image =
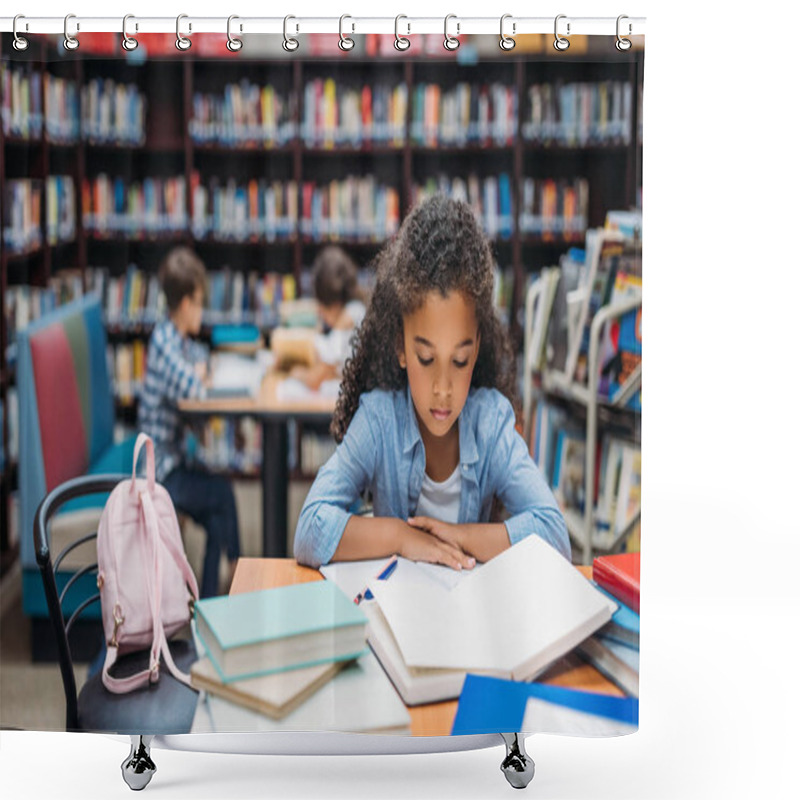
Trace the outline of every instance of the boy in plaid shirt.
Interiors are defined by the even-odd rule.
[[[231,564],[238,558],[240,550],[237,511],[230,481],[225,477],[209,473],[203,465],[196,462],[189,464],[185,454],[182,422],[177,407],[178,401],[187,398],[204,398],[206,393],[207,349],[189,337],[199,333],[202,321],[205,279],[205,266],[189,248],[179,246],[169,253],[161,266],[160,280],[166,299],[169,317],[154,328],[147,351],[146,374],[138,408],[139,429],[148,434],[154,442],[156,459],[156,478],[169,492],[176,510],[186,514],[205,529],[207,538],[200,589],[201,597],[217,595],[220,558],[224,550]]]

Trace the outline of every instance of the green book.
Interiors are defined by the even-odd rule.
[[[354,659],[366,652],[366,615],[336,585],[328,581],[314,582],[247,593],[198,600],[195,604],[195,619],[197,634],[207,654],[223,683],[330,662]]]

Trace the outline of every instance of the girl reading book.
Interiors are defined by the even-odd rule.
[[[364,320],[354,339],[352,358],[346,364],[331,431],[340,446],[318,473],[298,519],[294,550],[298,562],[316,567],[331,561],[371,559],[397,554],[413,560],[443,564],[456,569],[470,569],[477,561],[485,562],[528,535],[538,535],[568,559],[571,555],[565,523],[556,501],[516,429],[518,403],[513,353],[493,305],[493,263],[490,247],[468,205],[437,195],[421,203],[407,216],[399,232],[378,257],[376,285]],[[374,518],[353,514],[366,488],[373,497]],[[503,522],[491,521],[496,499],[502,503],[508,516]]]

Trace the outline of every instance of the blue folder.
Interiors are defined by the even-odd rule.
[[[468,674],[465,680],[451,734],[458,735],[492,733],[500,731],[521,732],[528,698],[536,698],[578,711],[594,714],[629,724],[638,725],[638,699],[630,697],[623,698],[538,683],[517,682],[496,678]]]

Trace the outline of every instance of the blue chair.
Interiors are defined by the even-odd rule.
[[[37,507],[48,492],[68,480],[86,474],[128,473],[131,467],[135,436],[118,445],[113,442],[114,404],[107,363],[107,340],[98,297],[91,295],[61,307],[19,332],[17,378],[19,402],[19,491],[21,543],[20,554],[23,584],[23,611],[32,621],[32,642],[34,659],[54,657],[47,604],[37,566],[31,532]],[[58,523],[69,527],[67,515],[103,507],[107,494],[96,494],[74,500],[61,509]],[[67,599],[65,613],[69,614],[97,590],[91,575],[82,575],[76,581]],[[59,575],[59,592],[72,575],[68,569]],[[99,607],[87,610],[85,617],[99,619]]]

